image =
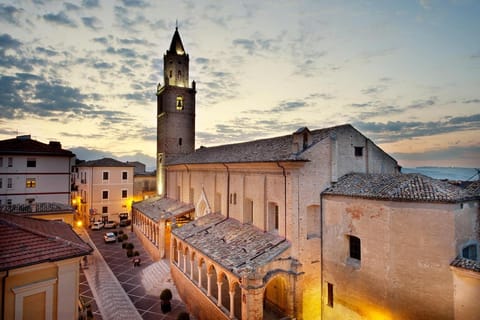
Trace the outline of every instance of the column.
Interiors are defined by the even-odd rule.
[[[183,258],[183,266],[182,271],[183,269],[184,274],[186,274],[186,270],[187,270],[186,266],[187,260],[187,254],[186,254],[182,252]]]
[[[200,260],[197,267],[198,269],[198,287],[202,288],[202,272],[201,263]]]
[[[235,297],[235,293],[234,286],[230,286],[229,294],[230,296],[230,313],[229,315],[232,320],[235,316],[234,315],[234,307],[235,303],[234,299]]]
[[[212,274],[210,270],[208,270],[207,273],[207,296],[210,297],[211,297],[211,282]]]
[[[193,276],[194,272],[193,273],[194,263],[194,259],[190,259],[190,279],[193,280]]]
[[[217,286],[218,296],[217,306],[219,306],[219,308],[222,304],[222,289],[223,277],[220,273],[218,276],[220,278],[217,282]]]

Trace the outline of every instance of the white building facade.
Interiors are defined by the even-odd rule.
[[[105,221],[111,220],[118,222],[120,213],[126,213],[130,214],[133,197],[134,173],[134,165],[126,163],[109,158],[89,161],[83,163],[77,164],[75,171],[75,180],[76,190],[74,194],[74,201],[81,218],[85,223],[89,223],[100,220]]]
[[[71,173],[75,159],[75,155],[70,151],[62,149],[61,144],[55,141],[45,144],[33,139],[28,135],[6,140],[0,141],[0,204],[3,205],[43,203],[59,203],[69,205],[71,204]]]

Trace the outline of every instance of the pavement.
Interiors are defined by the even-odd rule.
[[[80,300],[90,304],[94,320],[124,319],[133,320],[137,319],[176,320],[180,312],[188,312],[185,305],[181,300],[171,277],[168,260],[153,261],[136,236],[128,227],[122,228],[99,230],[82,229],[78,231],[81,237],[92,245],[94,252],[89,256],[87,265],[82,268],[80,279]],[[126,250],[122,248],[122,243],[104,243],[103,234],[108,231],[117,231],[122,230],[129,237],[125,242],[133,243],[134,251],[138,251],[141,262],[140,266],[134,267],[132,259],[127,257]],[[159,295],[164,288],[169,288],[173,294],[173,298],[171,302],[172,310],[166,314],[162,313]],[[190,319],[194,319],[190,314]]]

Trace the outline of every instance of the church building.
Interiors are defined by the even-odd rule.
[[[333,188],[325,204],[323,191],[339,182],[347,189],[343,177],[349,174],[400,176],[400,168],[397,161],[349,124],[313,130],[303,127],[290,134],[273,138],[195,149],[195,81],[189,82],[189,57],[176,28],[170,47],[164,56],[164,84],[157,87],[157,196],[134,204],[132,208],[133,229],[154,258],[170,260],[171,272],[179,293],[196,319],[320,319],[329,301],[330,287],[335,281],[334,269],[322,274],[323,244],[325,205],[332,206],[333,200],[341,197]],[[329,225],[328,234],[338,233],[342,226]],[[344,246],[342,242],[330,245]],[[335,267],[330,261],[326,266]],[[350,319],[362,319],[361,315]],[[339,313],[332,313],[332,319]]]

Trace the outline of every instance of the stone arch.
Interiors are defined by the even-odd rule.
[[[221,281],[221,286],[219,289],[221,292],[221,299],[220,303],[225,309],[229,310],[230,308],[230,297],[229,288],[230,290],[229,280],[225,272],[221,271],[220,271],[218,275],[218,281]]]
[[[289,282],[288,278],[285,274],[281,273],[276,273],[270,277],[266,283],[263,296],[263,301],[264,307],[263,314],[264,318],[282,318],[288,316],[289,294]]]
[[[178,239],[174,238],[172,244],[172,251],[173,255],[172,255],[174,263],[178,265],[178,260],[177,247],[178,245],[177,240]]]
[[[200,276],[201,278],[199,283],[199,287],[205,291],[207,290],[208,282],[208,274],[207,270],[208,270],[206,261],[202,256],[199,261],[200,272]]]
[[[242,290],[239,282],[237,281],[232,281],[230,284],[230,290],[234,292],[234,304],[233,302],[234,308],[234,314],[235,318],[241,320],[242,318]]]
[[[215,298],[215,300],[218,300],[218,294],[217,275],[217,271],[214,265],[212,263],[209,267],[210,283],[210,293],[213,298]]]
[[[196,251],[192,250],[191,256],[192,266],[192,280],[196,283],[198,283],[199,270],[198,269],[199,264],[198,261],[199,257]]]
[[[177,253],[176,251],[175,253],[176,257],[178,266],[181,270],[183,267],[183,257],[181,256],[183,252],[184,248],[184,246],[182,242],[179,242],[178,247]]]
[[[185,274],[188,275],[191,273],[190,255],[190,248],[187,246],[185,246],[184,253],[184,264],[183,269]]]

